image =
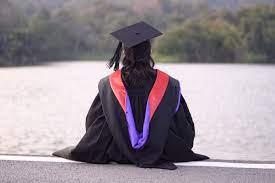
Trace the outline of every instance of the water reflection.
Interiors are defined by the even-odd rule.
[[[180,80],[182,92],[186,99],[194,119],[196,131],[194,150],[208,155],[213,158],[228,159],[274,160],[275,154],[275,126],[274,122],[275,106],[275,67],[268,65],[216,64],[157,64],[157,67],[167,72]],[[71,62],[51,64],[44,66],[13,68],[0,68],[1,79],[0,84],[1,88],[0,93],[0,153],[19,154],[37,154],[46,155],[57,149],[77,143],[84,133],[84,125],[86,114],[97,91],[97,83],[100,78],[110,73],[102,62]]]

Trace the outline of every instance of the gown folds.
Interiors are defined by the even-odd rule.
[[[56,156],[68,159],[85,162],[99,164],[104,164],[114,162],[125,164],[134,164],[139,167],[168,169],[172,170],[177,168],[172,162],[179,162],[196,161],[208,159],[210,157],[200,154],[194,153],[192,150],[195,133],[194,123],[185,100],[181,93],[179,81],[160,70],[156,69],[156,75],[148,80],[146,85],[142,88],[136,88],[128,87],[123,80],[121,68],[111,74],[101,79],[98,85],[98,93],[93,101],[86,117],[86,131],[82,138],[76,146],[71,146],[57,151],[52,154]]]

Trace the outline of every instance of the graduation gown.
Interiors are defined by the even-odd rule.
[[[192,151],[193,143],[195,135],[195,130],[193,121],[187,105],[181,93],[179,81],[164,72],[157,69],[156,76],[152,79],[148,80],[148,84],[143,88],[130,88],[124,83],[121,70],[118,70],[100,80],[98,87],[99,91],[94,100],[90,108],[86,117],[86,132],[78,144],[55,152],[54,151],[53,155],[73,160],[91,163],[105,164],[111,162],[130,164],[134,164],[139,167],[159,168],[168,169],[177,169],[173,162],[180,162],[204,160],[210,158],[204,155],[197,154]]]

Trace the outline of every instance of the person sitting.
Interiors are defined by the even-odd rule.
[[[114,67],[114,72],[100,80],[98,86],[98,92],[90,108],[86,117],[86,132],[78,144],[55,152],[54,151],[53,155],[73,160],[91,163],[106,164],[104,163],[115,162],[125,164],[134,164],[139,167],[148,168],[159,168],[172,170],[177,168],[172,162],[196,161],[210,159],[206,156],[192,152],[195,130],[193,120],[185,100],[182,94],[179,81],[166,73],[158,69],[154,69],[155,63],[151,56],[151,39],[163,34],[150,25],[144,22],[140,22],[123,28],[111,33],[115,37],[120,41],[114,55],[109,62],[109,68]],[[123,67],[119,70],[119,65],[122,49],[124,53],[124,57],[122,61]]]

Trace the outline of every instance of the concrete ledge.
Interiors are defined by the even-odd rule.
[[[253,182],[258,182],[275,183],[275,162],[271,162],[226,160],[210,160],[193,162],[177,163],[179,168],[174,171],[155,169],[146,169],[138,168],[132,165],[119,165],[109,164],[103,165],[83,163],[68,160],[56,157],[46,156],[35,156],[13,155],[0,155],[0,183],[13,182],[74,182],[155,182],[206,182],[219,183],[232,182],[236,183]]]

